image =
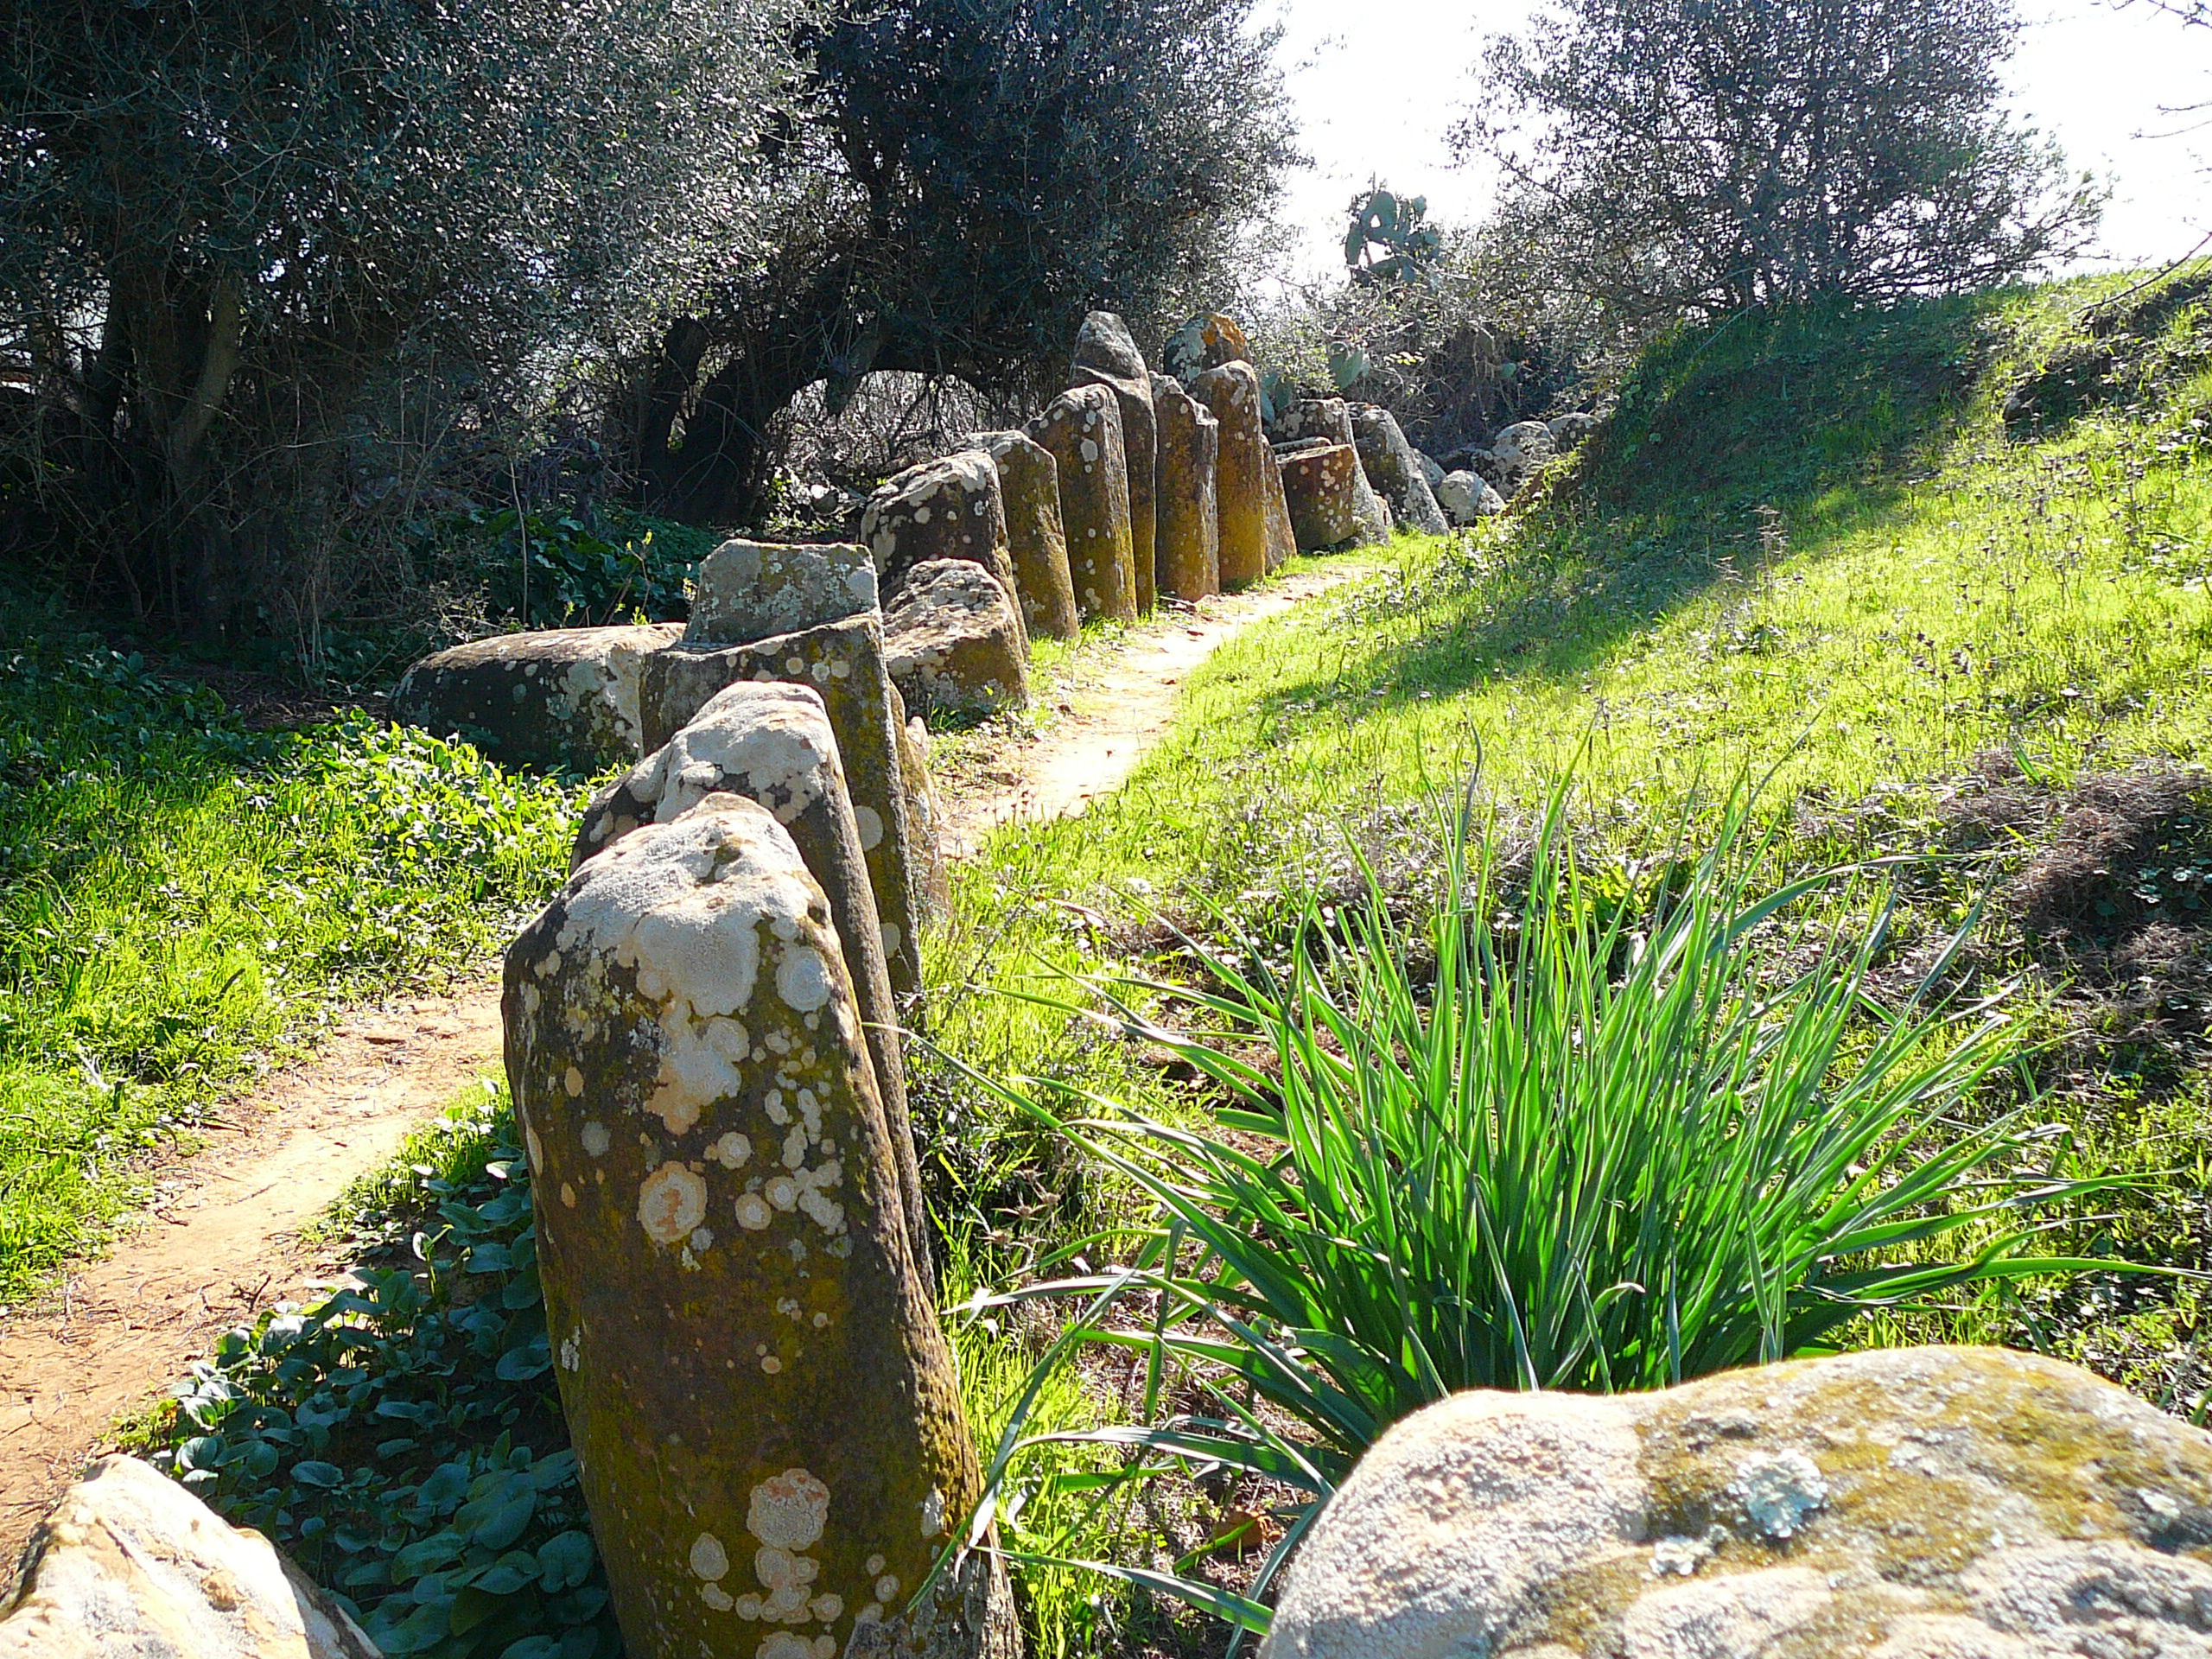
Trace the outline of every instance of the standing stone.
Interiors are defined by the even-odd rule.
[[[1370,486],[1391,510],[1397,522],[1429,534],[1445,534],[1450,527],[1434,497],[1422,463],[1391,411],[1375,404],[1359,404],[1350,406],[1350,419],[1363,472]]]
[[[715,795],[673,822],[645,826],[588,861],[507,953],[503,1002],[506,1069],[533,1178],[538,1264],[561,1401],[625,1647],[638,1656],[751,1655],[753,1659],[834,1659],[845,1653],[1013,1659],[1018,1636],[1003,1569],[989,1552],[969,1552],[914,1612],[906,1605],[981,1491],[952,1360],[907,1238],[898,1168],[830,906],[784,828],[752,800]]]
[[[1014,614],[1023,652],[1027,652],[1027,638],[1014,601],[1017,584],[1007,544],[1007,528],[995,461],[982,449],[971,449],[907,469],[880,486],[871,497],[862,521],[861,534],[877,563],[883,594],[893,596],[903,590],[911,572],[919,564],[942,559],[965,559],[984,569],[1001,588]]]
[[[1299,551],[1319,552],[1366,540],[1356,488],[1360,469],[1356,452],[1346,445],[1316,444],[1300,447],[1284,455],[1281,462],[1283,487]]]
[[[925,902],[925,913],[944,913],[950,903],[949,874],[942,838],[943,816],[935,795],[929,768],[929,741],[926,728],[919,715],[909,717],[894,682],[892,698],[910,841],[909,856],[916,874],[915,880]],[[925,1012],[918,1006],[910,1009],[910,1025]]]
[[[1070,573],[1077,605],[1084,616],[1132,622],[1136,615],[1127,467],[1116,394],[1105,387],[1093,385],[1061,392],[1028,426],[1028,435],[1055,457]]]
[[[926,1264],[932,1255],[908,1109],[899,1021],[882,945],[882,933],[861,840],[823,698],[813,688],[783,683],[741,682],[721,690],[659,750],[599,794],[585,811],[569,872],[646,823],[671,822],[715,793],[740,795],[766,808],[787,831],[828,900],[855,995],[899,1168],[914,1258]]]
[[[887,665],[903,697],[909,704],[958,713],[997,713],[1020,707],[1027,702],[1027,659],[1011,599],[982,569],[963,560],[939,560],[915,567],[884,619]]]
[[[1187,320],[1164,344],[1162,353],[1163,367],[1186,387],[1199,373],[1233,361],[1252,361],[1252,351],[1239,323],[1223,314],[1202,314]]]
[[[1058,465],[1051,453],[1021,432],[1004,431],[974,435],[969,442],[992,457],[998,474],[1016,593],[1028,635],[1068,639],[1079,637],[1081,619],[1075,601],[1062,518]]]
[[[723,688],[740,682],[786,682],[811,687],[822,696],[830,715],[873,885],[887,962],[895,995],[912,1011],[922,988],[918,927],[929,912],[929,873],[933,851],[918,844],[907,804],[910,792],[901,768],[899,732],[904,717],[886,662],[880,616],[872,611],[802,631],[741,645],[701,648],[677,646],[651,659],[641,689],[641,708],[648,741],[657,748],[667,742]]]
[[[866,549],[852,543],[807,544],[770,543],[738,539],[724,542],[702,561],[693,576],[690,620],[683,634],[684,644],[694,646],[737,644],[805,629],[874,609],[878,601],[877,570]]]
[[[1168,375],[1154,375],[1152,385],[1158,435],[1156,556],[1159,589],[1188,603],[1220,592],[1217,487],[1220,429],[1217,422]]]
[[[1249,363],[1237,360],[1205,370],[1190,382],[1191,396],[1208,409],[1218,423],[1217,486],[1218,574],[1222,589],[1230,592],[1260,581],[1280,560],[1277,543],[1288,540],[1287,509],[1279,525],[1273,517],[1281,506],[1281,480],[1262,429],[1258,378]]]
[[[1297,438],[1307,441],[1320,437],[1332,443],[1359,448],[1350,404],[1344,398],[1301,399],[1288,411],[1285,429]],[[1362,467],[1353,484],[1359,524],[1358,537],[1363,543],[1382,543],[1389,538],[1392,522],[1389,510]]]
[[[632,763],[644,752],[638,702],[643,664],[683,635],[680,624],[655,624],[538,631],[486,638],[440,652],[410,667],[391,697],[394,717],[441,736],[459,735],[499,761],[591,773],[611,765]]]
[[[1156,497],[1157,431],[1149,371],[1122,319],[1112,312],[1093,311],[1087,315],[1077,337],[1071,372],[1073,385],[1103,385],[1114,392],[1120,407],[1131,526],[1131,554],[1137,613],[1149,615],[1156,604]]]

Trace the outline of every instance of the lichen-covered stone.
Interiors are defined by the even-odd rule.
[[[1028,634],[1070,640],[1079,636],[1081,620],[1075,601],[1061,512],[1058,464],[1052,454],[1022,432],[1003,431],[975,435],[970,442],[991,456],[998,471],[1017,596]]]
[[[941,560],[915,567],[884,619],[886,656],[890,672],[907,705],[956,712],[997,713],[1021,706],[1027,702],[1027,658],[1011,600],[986,571],[963,560]]]
[[[824,700],[813,687],[789,683],[741,681],[717,692],[664,746],[598,794],[582,817],[569,872],[647,823],[671,822],[711,795],[734,793],[762,805],[785,827],[828,900],[863,1026],[894,1152],[915,1259],[928,1263],[932,1255],[908,1109],[901,1043],[882,930],[858,824]]]
[[[944,914],[950,903],[949,869],[944,850],[943,815],[935,794],[929,766],[930,745],[926,728],[919,716],[909,716],[894,682],[892,694],[910,838],[909,855],[925,898],[927,913]],[[909,1012],[918,1018],[921,1011],[917,1007]]]
[[[1195,602],[1220,591],[1217,486],[1220,429],[1211,412],[1193,400],[1171,375],[1154,375],[1152,381],[1158,438],[1156,563],[1159,590],[1186,602]]]
[[[861,535],[876,562],[887,601],[904,593],[916,568],[925,563],[950,559],[969,561],[988,572],[1006,595],[1023,652],[1027,653],[1027,634],[1013,600],[1018,587],[1008,546],[1008,531],[996,461],[986,451],[973,448],[906,469],[884,483],[871,496],[862,523]]]
[[[1452,524],[1463,526],[1473,524],[1478,518],[1503,512],[1507,504],[1491,484],[1470,470],[1447,474],[1434,491],[1439,505]]]
[[[1218,425],[1217,480],[1217,565],[1221,588],[1231,592],[1260,581],[1287,553],[1289,531],[1280,475],[1262,429],[1260,392],[1255,372],[1248,362],[1236,360],[1200,372],[1190,383],[1190,394],[1212,414]]]
[[[930,852],[918,845],[899,755],[899,729],[904,718],[886,661],[880,616],[871,612],[799,632],[742,645],[709,648],[676,647],[651,658],[642,682],[640,702],[647,741],[656,749],[665,744],[725,687],[741,682],[787,682],[819,691],[829,711],[869,869],[893,988],[911,1020],[921,990],[919,926],[929,912]]]
[[[588,772],[636,760],[644,751],[638,698],[644,661],[683,637],[681,624],[648,625],[550,630],[490,637],[435,653],[409,668],[391,696],[395,718],[441,736],[459,735],[501,762]]]
[[[1540,467],[1554,457],[1557,449],[1548,426],[1540,421],[1525,421],[1508,426],[1497,435],[1488,454],[1488,475],[1504,499],[1510,500]]]
[[[1358,449],[1359,441],[1349,403],[1341,397],[1302,399],[1287,410],[1281,428],[1287,444],[1278,444],[1279,457],[1287,444],[1319,439]],[[1368,477],[1363,463],[1352,484],[1358,540],[1363,543],[1379,543],[1388,539],[1392,525],[1391,510]]]
[[[1292,1567],[1262,1659],[1444,1659],[1506,1653],[1554,1659],[2016,1659],[2201,1657],[2212,1649],[2212,1438],[2075,1367],[2005,1350],[1930,1347],[1866,1353],[1737,1371],[1644,1395],[1464,1393],[1407,1419],[1377,1442],[1324,1510]]]
[[[1554,418],[1546,423],[1556,453],[1566,454],[1576,448],[1595,430],[1599,422],[1594,415],[1582,411],[1571,411]]]
[[[1027,427],[1028,435],[1055,457],[1070,574],[1077,606],[1084,618],[1133,621],[1137,614],[1126,456],[1116,394],[1103,385],[1089,385],[1062,391]]]
[[[1100,385],[1112,391],[1119,403],[1131,526],[1131,557],[1136,608],[1140,615],[1150,615],[1156,604],[1156,515],[1157,429],[1149,372],[1123,321],[1112,312],[1095,311],[1088,314],[1079,332],[1072,361],[1071,381],[1073,385]]]
[[[969,1554],[918,1611],[906,1605],[977,1497],[980,1481],[950,1355],[907,1238],[895,1159],[828,902],[785,830],[754,801],[717,794],[672,822],[645,826],[587,861],[507,953],[503,1002],[506,1069],[533,1178],[538,1257],[554,1370],[618,1620],[630,1653],[817,1659],[861,1653],[1012,1659],[1015,1623],[1001,1568],[986,1554]]]
[[[1252,353],[1244,332],[1235,320],[1223,314],[1202,314],[1187,320],[1162,346],[1162,367],[1186,386],[1199,374],[1233,361],[1251,361]]]
[[[1310,553],[1373,539],[1363,526],[1357,488],[1360,474],[1357,453],[1348,445],[1327,444],[1290,452],[1280,461],[1282,483],[1298,550]]]
[[[257,1531],[232,1527],[183,1488],[139,1460],[116,1455],[99,1460],[33,1533],[12,1599],[0,1619],[0,1659],[378,1659],[378,1651],[334,1599],[313,1584]]]
[[[852,543],[788,544],[736,539],[722,543],[702,562],[693,576],[691,605],[683,643],[695,646],[739,644],[823,625],[874,609],[878,598],[877,571],[866,549]]]
[[[1392,412],[1377,405],[1362,403],[1351,405],[1348,411],[1361,466],[1369,484],[1391,511],[1396,522],[1427,533],[1444,534],[1450,528],[1434,497],[1421,462]]]

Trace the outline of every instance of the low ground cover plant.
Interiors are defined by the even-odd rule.
[[[0,1302],[28,1292],[130,1193],[130,1161],[181,1130],[334,1004],[439,982],[495,950],[517,915],[558,882],[576,790],[568,784],[507,772],[463,746],[357,715],[296,731],[250,730],[212,690],[167,677],[50,615],[18,607],[0,615],[10,645],[0,655]]]
[[[1022,1287],[1007,1300],[1082,1298],[1083,1306],[1044,1362],[1048,1371],[1088,1347],[1137,1350],[1147,1376],[1139,1427],[1026,1434],[1018,1413],[998,1455],[1001,1472],[1035,1446],[1096,1440],[1136,1450],[1125,1479],[1221,1465],[1302,1495],[1251,1594],[1156,1572],[1144,1578],[1256,1630],[1266,1624],[1260,1592],[1317,1506],[1384,1428],[1462,1388],[1639,1389],[1819,1350],[1859,1313],[1913,1307],[1973,1287],[2094,1267],[2044,1249],[2041,1218],[2111,1184],[2068,1173],[2065,1137],[2024,1104],[1992,1113],[1977,1096],[2024,1056],[1999,992],[1961,999],[1948,978],[1962,938],[1951,939],[1900,997],[1876,995],[1873,970],[1893,944],[1878,901],[1865,931],[1838,934],[1836,919],[1866,914],[1866,870],[1817,871],[1770,892],[1753,884],[1770,849],[1750,828],[1750,798],[1732,800],[1702,851],[1657,863],[1662,880],[1633,896],[1591,876],[1570,846],[1562,790],[1541,821],[1516,899],[1499,886],[1499,841],[1458,823],[1443,838],[1442,899],[1421,923],[1402,923],[1384,887],[1300,933],[1283,973],[1260,950],[1195,947],[1212,988],[1122,981],[1094,986],[1125,1027],[1205,1080],[1208,1109],[1166,1122],[1049,1078],[990,1085],[1009,1108],[1047,1124],[1158,1206],[1148,1226],[1082,1243],[1119,1265]]]

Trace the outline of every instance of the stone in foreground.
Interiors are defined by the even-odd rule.
[[[719,691],[667,744],[596,797],[583,816],[569,872],[647,823],[671,822],[712,794],[738,794],[766,808],[786,830],[829,902],[861,1020],[899,1173],[912,1253],[919,1262],[932,1256],[908,1109],[902,1050],[883,934],[856,818],[824,700],[807,685],[743,681]]]
[[[724,542],[703,560],[694,575],[690,618],[683,638],[690,645],[732,645],[802,630],[873,610],[878,602],[877,571],[866,550],[854,543],[795,544],[734,540]]]
[[[930,909],[930,875],[936,853],[918,839],[909,807],[911,790],[901,765],[899,729],[905,717],[886,664],[880,617],[874,611],[799,632],[742,645],[709,648],[676,647],[649,660],[639,701],[648,742],[656,749],[665,744],[726,687],[741,682],[784,682],[811,687],[821,695],[829,712],[871,877],[893,989],[912,1012],[921,989],[919,925]]]
[[[1349,406],[1350,423],[1363,473],[1373,489],[1390,509],[1397,523],[1431,534],[1444,534],[1450,527],[1434,496],[1423,465],[1425,459],[1414,451],[1392,412],[1376,404],[1358,404]]]
[[[884,620],[887,665],[907,706],[954,712],[995,714],[1027,702],[1027,653],[1011,601],[983,569],[963,561],[950,558],[916,566]]]
[[[1367,531],[1357,492],[1361,472],[1356,450],[1346,445],[1324,444],[1286,453],[1281,461],[1282,484],[1298,550],[1306,552],[1326,550],[1373,539]]]
[[[118,1456],[100,1459],[35,1531],[25,1553],[22,1579],[0,1626],[0,1659],[376,1659],[378,1651],[335,1602],[300,1573],[260,1533],[230,1526],[183,1488],[142,1461]]]
[[[1119,404],[1129,507],[1132,566],[1137,613],[1147,616],[1155,607],[1157,429],[1149,372],[1123,321],[1116,313],[1096,311],[1088,314],[1079,332],[1071,365],[1071,385],[1103,385],[1113,392]]]
[[[2212,1438],[2074,1366],[1997,1349],[1922,1347],[1739,1370],[1646,1395],[1464,1393],[1411,1416],[1378,1441],[1328,1504],[1291,1568],[1262,1659],[1429,1659],[1512,1653],[1535,1659],[2202,1659],[2212,1640]]]
[[[1071,639],[1079,637],[1081,619],[1074,598],[1062,518],[1057,463],[1051,453],[1022,432],[1003,431],[975,435],[969,441],[993,458],[999,477],[1016,594],[1028,635]]]
[[[391,695],[394,717],[441,736],[458,734],[500,762],[588,772],[636,760],[644,752],[639,700],[642,664],[649,657],[683,637],[682,624],[653,624],[540,631],[490,637],[435,653],[410,666]]]
[[[1452,525],[1466,526],[1483,518],[1504,512],[1507,504],[1492,486],[1471,470],[1447,474],[1435,488],[1437,502]]]
[[[1011,608],[1017,585],[1007,545],[1007,527],[996,462],[979,448],[906,469],[878,487],[870,499],[862,523],[861,534],[877,563],[885,594],[893,597],[904,592],[917,566],[941,560],[967,560],[985,569],[1004,591]],[[1016,610],[1016,627],[1026,654],[1027,640]]]
[[[906,1605],[980,1491],[952,1361],[909,1243],[894,1156],[829,904],[785,830],[755,802],[718,794],[672,822],[644,827],[586,862],[507,954],[503,1001],[506,1067],[532,1173],[540,1268],[556,1376],[617,1618],[631,1654],[827,1659],[857,1653],[1012,1659],[1017,1626],[1002,1568],[992,1554],[971,1553],[913,1612]]]
[[[1217,483],[1219,448],[1219,423],[1169,375],[1154,375],[1152,382],[1158,437],[1157,518],[1156,557],[1159,590],[1192,604],[1220,591]]]
[[[1191,396],[1212,415],[1218,424],[1217,485],[1218,578],[1222,589],[1231,592],[1260,581],[1281,560],[1276,541],[1287,538],[1287,512],[1282,508],[1281,477],[1262,429],[1260,392],[1255,372],[1247,361],[1236,360],[1200,372],[1190,383]]]
[[[1071,578],[1077,605],[1084,619],[1136,620],[1136,607],[1127,463],[1116,393],[1103,385],[1090,385],[1063,391],[1028,425],[1027,435],[1053,455],[1057,465],[1061,512]]]

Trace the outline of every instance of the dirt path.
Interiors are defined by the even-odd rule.
[[[221,1332],[276,1300],[300,1299],[327,1284],[331,1265],[296,1237],[359,1174],[378,1165],[475,1077],[497,1067],[499,1044],[497,986],[486,982],[448,998],[419,1000],[358,1013],[303,1065],[280,1075],[257,1094],[226,1108],[226,1129],[211,1127],[206,1150],[181,1163],[110,1255],[77,1268],[45,1300],[0,1317],[0,1581],[30,1529],[120,1419],[156,1399]]]
[[[497,986],[486,982],[448,998],[412,1001],[358,1014],[308,1060],[230,1108],[203,1152],[181,1162],[108,1256],[79,1266],[45,1300],[0,1317],[0,1574],[32,1527],[118,1421],[157,1399],[219,1333],[277,1300],[302,1300],[328,1286],[336,1264],[297,1238],[355,1176],[378,1166],[474,1077],[497,1068],[499,1044]],[[990,830],[1010,820],[1079,814],[1090,799],[1114,791],[1167,729],[1186,676],[1226,639],[1356,574],[1348,569],[1292,577],[1260,593],[1217,599],[1132,631],[1095,656],[1080,657],[1065,680],[1059,718],[1043,734],[976,747],[949,781],[948,850],[968,856]]]
[[[1255,593],[1219,597],[1133,630],[1094,663],[1078,659],[1063,696],[1058,719],[1039,735],[1012,739],[967,758],[944,787],[946,848],[951,857],[972,856],[990,831],[1006,823],[1081,815],[1090,800],[1116,790],[1172,723],[1185,679],[1220,645],[1260,620],[1281,613],[1359,573],[1357,568],[1341,567],[1294,575]]]

